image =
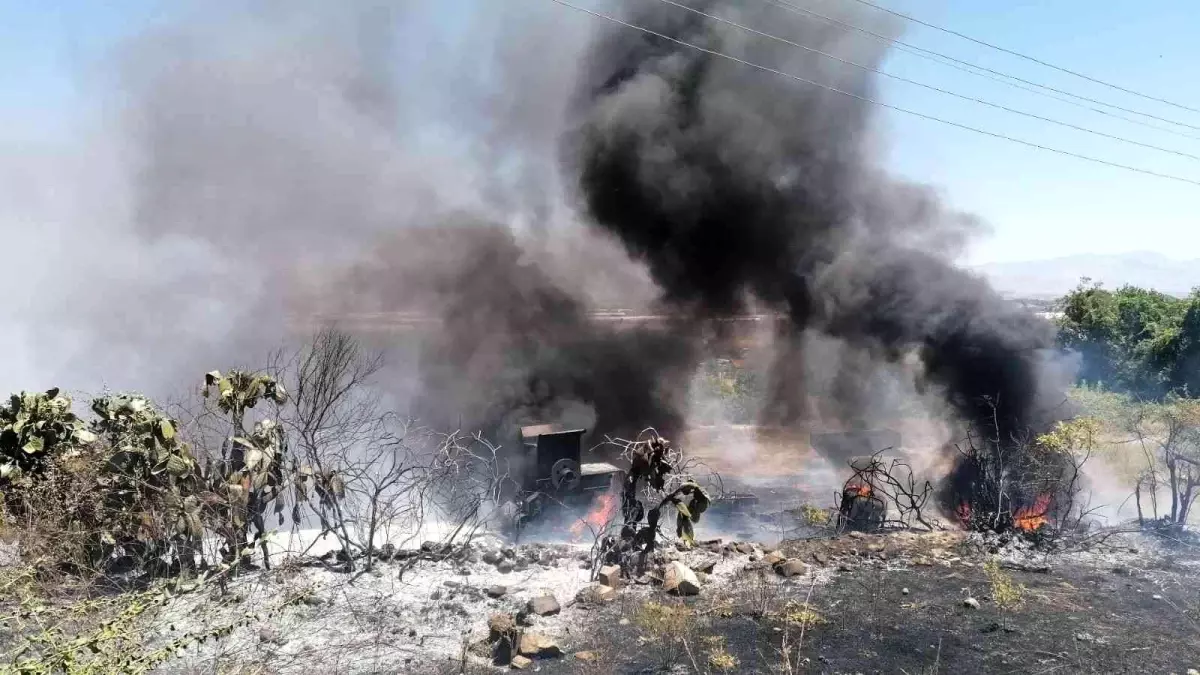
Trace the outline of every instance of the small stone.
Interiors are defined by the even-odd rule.
[[[1155,594],[1151,596],[1153,600],[1162,600],[1164,596],[1157,594]]]
[[[501,561],[503,557],[499,550],[489,550],[482,555],[482,561],[490,564],[495,565]]]
[[[620,588],[621,582],[620,567],[615,565],[608,565],[600,568],[596,579],[603,585],[615,589]]]
[[[711,574],[715,568],[718,561],[714,558],[701,561],[695,564],[691,565],[691,569],[696,572],[699,573]]]
[[[786,557],[777,551],[769,551],[763,557],[763,561],[770,565],[775,565],[786,560]]]
[[[496,568],[499,572],[507,574],[514,570],[514,563],[508,559],[504,559],[496,564]]]
[[[904,595],[908,595],[910,594],[910,590],[906,587],[901,589],[901,593]]]
[[[979,601],[972,597],[967,597],[963,602],[963,606],[973,609],[979,609],[980,605]]]
[[[302,601],[305,604],[309,606],[319,606],[324,604],[324,600],[319,596],[310,594],[305,596]]]
[[[495,613],[490,616],[488,622],[490,634],[489,639],[493,641],[497,639],[501,636],[515,632],[516,626],[516,622],[512,614],[508,613]]]
[[[540,616],[546,616],[555,615],[559,613],[561,609],[560,605],[554,596],[548,594],[529,600],[527,607],[527,612]]]
[[[697,595],[700,590],[700,583],[694,572],[682,563],[675,561],[666,566],[664,571],[663,586],[664,591],[681,595]]]
[[[820,551],[815,551],[812,555],[813,558],[818,564],[825,565],[828,563],[828,556],[824,553]]]
[[[512,559],[516,557],[516,553],[514,549],[510,547],[506,547],[501,550],[503,557],[507,558]]]
[[[574,654],[575,659],[586,662],[595,662],[599,658],[597,653],[593,651],[579,651]]]
[[[443,597],[443,593],[442,589],[435,589],[430,595],[430,600],[439,600]]]
[[[801,575],[806,574],[808,570],[808,565],[797,559],[790,559],[782,562],[774,567],[777,574],[788,578]]]
[[[618,622],[618,624],[622,626],[626,626],[630,625],[630,620],[627,618],[621,618]]]
[[[260,630],[258,635],[261,642],[278,646],[282,646],[287,643],[287,639],[283,637],[278,629],[272,627],[268,627]]]
[[[508,591],[506,586],[500,585],[494,585],[487,588],[485,592],[487,596],[494,599],[502,597],[507,594]]]
[[[740,554],[747,555],[754,553],[754,548],[752,544],[748,543],[737,543],[732,546],[736,552]]]
[[[848,536],[855,539],[862,539],[866,537],[865,533],[858,531],[851,531]]]
[[[530,657],[545,658],[561,656],[563,652],[555,640],[542,634],[534,632],[526,632],[519,638],[518,655]]]
[[[597,584],[585,587],[578,592],[576,596],[576,602],[585,605],[593,605],[605,603],[615,599],[616,595],[615,589],[602,584]]]
[[[522,655],[518,655],[512,658],[511,663],[512,668],[520,670],[524,670],[530,668],[533,664],[532,660]]]

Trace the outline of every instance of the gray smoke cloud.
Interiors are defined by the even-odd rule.
[[[394,353],[383,387],[398,411],[423,415],[430,423],[496,430],[537,420],[632,426],[681,424],[673,371],[691,367],[691,339],[672,330],[619,332],[594,327],[585,315],[591,305],[645,307],[658,295],[643,269],[581,224],[563,199],[556,150],[576,55],[589,29],[581,25],[564,27],[553,5],[519,8],[464,1],[461,8],[364,0],[346,3],[249,1],[195,4],[118,46],[90,91],[96,103],[78,140],[56,154],[3,164],[6,227],[33,255],[17,262],[29,295],[5,306],[0,345],[16,356],[0,364],[0,385],[10,390],[60,385],[87,393],[108,386],[168,397],[194,385],[208,368],[262,367],[270,351],[303,339],[310,317],[418,310],[443,322],[414,349],[406,334],[372,342]]]

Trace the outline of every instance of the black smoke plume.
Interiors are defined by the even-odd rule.
[[[651,328],[627,327],[594,321],[585,302],[553,279],[518,243],[508,227],[461,216],[433,227],[408,229],[393,244],[378,248],[373,260],[363,264],[356,273],[375,295],[406,298],[405,308],[437,319],[437,325],[420,344],[419,390],[412,404],[412,414],[435,427],[479,431],[504,442],[511,442],[520,426],[542,422],[589,429],[597,440],[608,434],[632,435],[651,425],[667,435],[682,431],[687,382],[695,366],[694,328],[684,323]]]
[[[924,364],[925,377],[967,424],[990,424],[1001,439],[1045,427],[1049,406],[1063,396],[1047,366],[1054,335],[1049,324],[1003,300],[983,281],[953,266],[939,250],[971,226],[970,219],[944,208],[930,190],[886,175],[876,164],[870,138],[874,109],[860,99],[787,79],[624,26],[612,25],[596,40],[587,58],[574,104],[575,126],[566,139],[566,165],[577,174],[579,195],[597,225],[618,239],[633,258],[644,261],[674,307],[699,315],[740,311],[750,298],[789,316],[793,334],[779,354],[787,360],[804,359],[799,333],[815,329],[892,362],[916,351]],[[874,97],[874,81],[866,71],[843,67],[835,70],[821,56],[777,45],[681,9],[640,1],[629,4],[624,20],[681,41],[819,81],[857,96]],[[791,39],[825,51],[841,52],[845,36],[833,28],[806,26],[770,10],[738,10],[732,3],[709,0],[690,6],[759,26],[788,26]],[[782,382],[770,389],[777,399],[764,408],[797,423],[804,407],[787,404],[797,390]],[[880,66],[882,47],[851,57],[868,66]],[[777,372],[793,377],[796,368],[782,367]]]

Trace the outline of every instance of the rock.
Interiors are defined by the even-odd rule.
[[[631,623],[629,619],[627,618],[621,618],[618,622],[619,625],[623,626],[627,626]]]
[[[439,600],[443,597],[443,593],[442,589],[436,589],[430,594],[430,599],[435,601]]]
[[[975,609],[979,609],[980,605],[979,601],[972,597],[968,597],[963,601],[963,605],[968,608]]]
[[[763,561],[772,566],[785,561],[786,557],[777,551],[772,551],[765,554],[763,558]]]
[[[494,664],[499,665],[506,665],[511,662],[515,650],[518,633],[514,617],[508,613],[496,613],[489,616],[489,635],[487,641],[490,646],[490,654]]]
[[[489,628],[489,640],[493,641],[504,635],[516,632],[516,621],[511,613],[494,613],[489,618],[488,624]]]
[[[602,584],[596,584],[585,587],[576,594],[576,601],[584,605],[593,605],[605,603],[616,599],[616,590],[610,587]]]
[[[904,595],[908,595],[910,594],[910,590],[906,587],[901,589],[901,593]]]
[[[511,663],[512,668],[520,670],[524,670],[532,667],[534,661],[524,656],[518,655],[512,658]]]
[[[500,550],[504,558],[512,559],[516,557],[515,549],[511,547],[506,547]]]
[[[317,595],[310,594],[303,597],[302,601],[305,605],[312,606],[320,606],[324,604],[324,599]]]
[[[855,539],[863,539],[867,536],[863,532],[857,531],[850,531],[848,537]]]
[[[824,553],[820,551],[815,551],[812,555],[813,558],[818,564],[825,565],[828,563],[828,556]]]
[[[489,550],[482,555],[482,561],[490,564],[495,565],[501,561],[503,557],[499,550]]]
[[[287,643],[287,639],[283,637],[278,629],[271,627],[267,627],[260,630],[258,634],[260,642],[271,644],[277,646],[282,646]]]
[[[1123,566],[1117,566],[1111,569],[1112,573],[1123,576],[1133,576],[1132,571],[1130,568]]]
[[[389,543],[384,544],[379,553],[379,559],[383,561],[390,561],[396,556],[396,549],[395,545],[389,542]]]
[[[691,565],[691,569],[698,573],[712,574],[718,561],[716,558],[710,558]]]
[[[545,658],[557,657],[562,655],[563,651],[554,639],[536,632],[526,632],[519,638],[518,654],[528,657]]]
[[[519,559],[513,566],[513,570],[518,572],[527,570],[530,566],[530,563],[524,559]]]
[[[737,543],[733,545],[733,549],[739,554],[748,555],[754,553],[754,548],[752,544],[742,542],[744,543]]]
[[[690,568],[677,561],[667,565],[664,571],[663,588],[666,592],[681,595],[695,595],[699,593],[700,583],[694,572]]]
[[[586,662],[593,662],[597,661],[599,657],[597,653],[593,651],[579,651],[574,654],[575,659]]]
[[[502,597],[507,594],[508,590],[506,586],[500,585],[494,585],[487,588],[485,592],[487,596],[494,599]]]
[[[507,574],[514,570],[514,564],[511,560],[507,559],[503,559],[498,563],[496,564],[496,568],[499,572]]]
[[[1153,600],[1162,600],[1164,596],[1157,594],[1155,594],[1151,596]]]
[[[776,573],[785,577],[791,577],[806,574],[808,570],[808,565],[797,559],[788,559],[774,566]]]
[[[548,594],[529,600],[527,607],[527,612],[540,616],[549,616],[558,614],[561,609],[560,605],[557,600],[553,595]]]
[[[619,588],[621,584],[621,571],[619,566],[613,565],[608,565],[600,568],[596,579],[603,585],[615,589]]]

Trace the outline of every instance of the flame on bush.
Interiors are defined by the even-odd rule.
[[[870,497],[872,493],[871,485],[867,484],[862,484],[858,485],[851,485],[846,488],[846,492],[853,494],[860,497]]]
[[[1029,531],[1034,531],[1047,524],[1049,521],[1046,515],[1049,509],[1051,501],[1051,495],[1042,495],[1037,498],[1031,507],[1024,507],[1018,510],[1014,516],[1014,526],[1022,530]]]
[[[596,530],[602,529],[612,518],[618,502],[616,493],[610,491],[599,496],[595,501],[592,507],[584,517],[576,521],[570,528],[573,537],[577,539],[581,537],[585,529],[589,527]]]

